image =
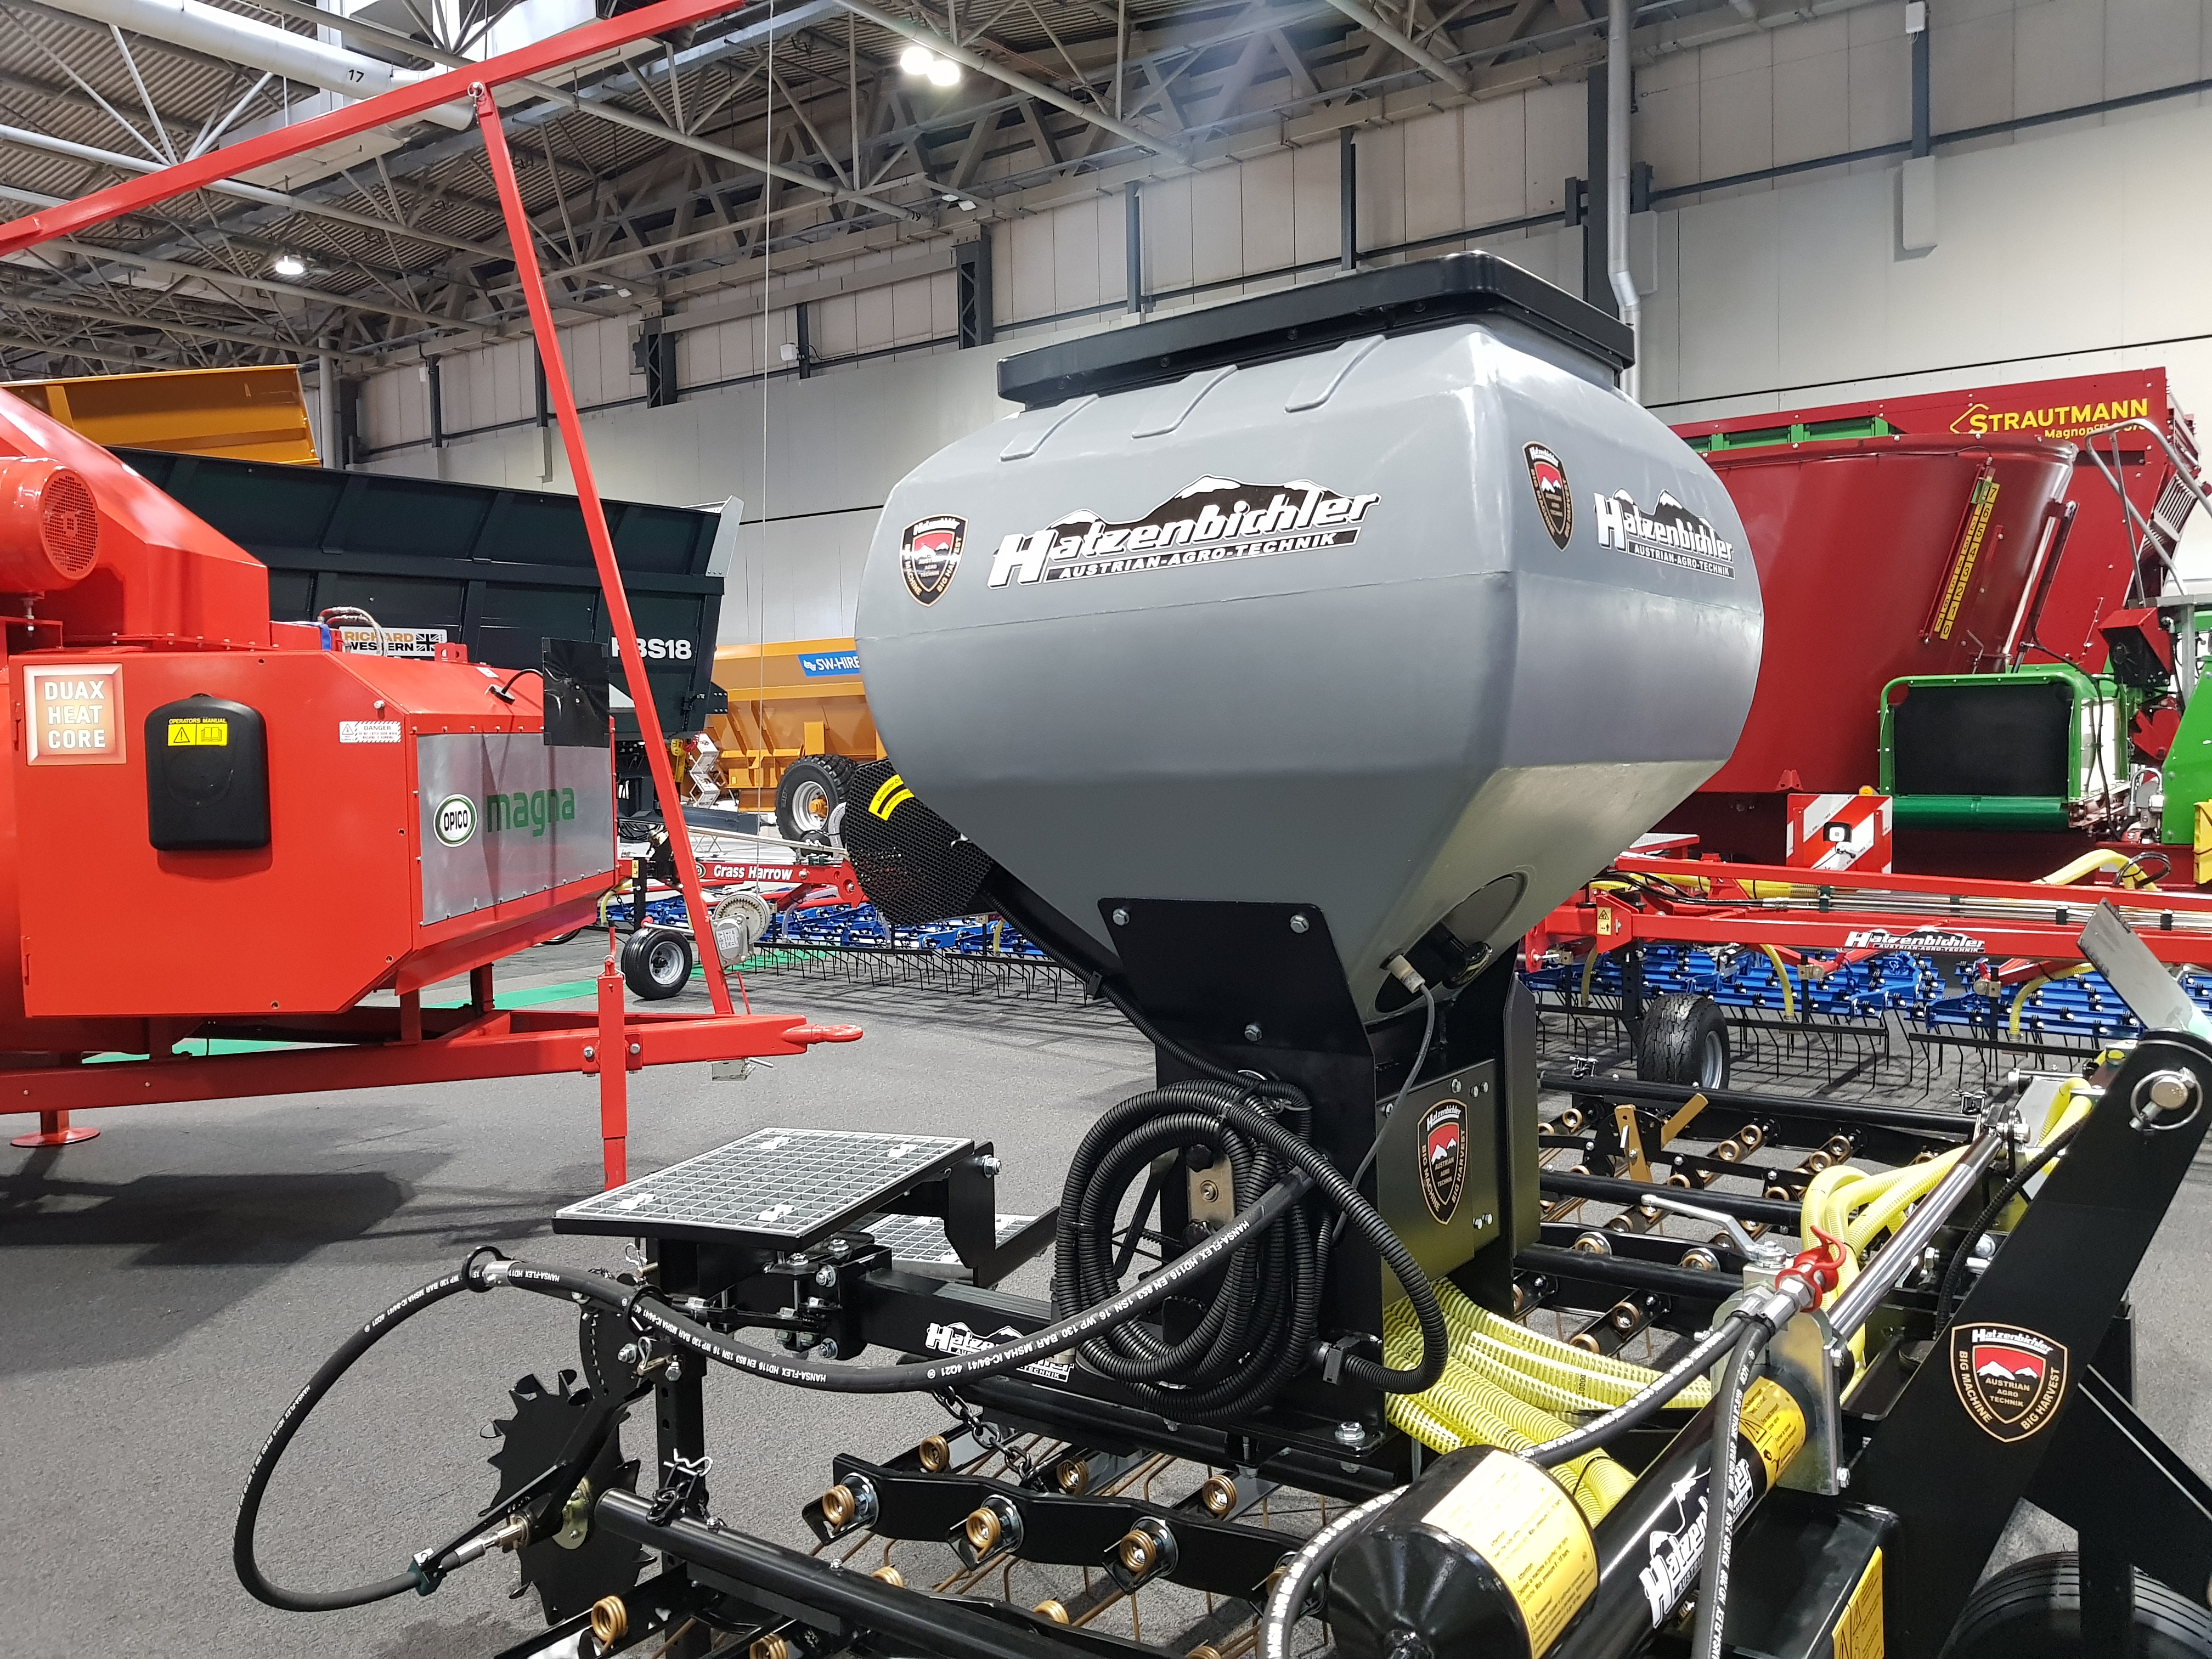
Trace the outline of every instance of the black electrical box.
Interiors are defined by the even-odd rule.
[[[150,844],[161,851],[249,850],[267,847],[270,841],[266,737],[263,715],[242,703],[201,694],[158,707],[146,717],[144,730]]]

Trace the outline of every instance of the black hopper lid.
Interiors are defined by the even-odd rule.
[[[1443,326],[1484,316],[1513,317],[1582,353],[1614,373],[1633,362],[1633,333],[1625,323],[1502,258],[1474,251],[1343,276],[1049,345],[1002,360],[997,369],[1000,396],[1034,410],[1085,394],[1107,394],[1176,380],[1194,372],[1231,363],[1247,365],[1332,348],[1346,339]]]

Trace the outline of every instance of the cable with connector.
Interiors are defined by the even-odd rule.
[[[1355,1188],[1363,1182],[1376,1162],[1389,1120],[1404,1103],[1427,1057],[1435,1033],[1438,1008],[1432,988],[1402,954],[1393,956],[1384,965],[1387,971],[1410,992],[1423,998],[1427,1005],[1423,1036],[1412,1064],[1377,1127],[1376,1137],[1351,1179]],[[1330,1234],[1332,1243],[1341,1233],[1347,1217],[1340,1212]]]

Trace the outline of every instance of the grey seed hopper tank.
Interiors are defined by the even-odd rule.
[[[1630,342],[1620,323],[1490,254],[1464,254],[1332,281],[1042,349],[1001,364],[1000,391],[1026,410],[953,443],[902,480],[884,507],[860,587],[856,631],[872,711],[902,782],[1069,926],[1061,946],[1112,967],[1111,898],[1291,902],[1319,908],[1364,1019],[1407,1000],[1383,963],[1401,951],[1440,984],[1473,973],[1709,776],[1730,754],[1749,707],[1762,638],[1758,580],[1730,498],[1696,455],[1615,386]]]

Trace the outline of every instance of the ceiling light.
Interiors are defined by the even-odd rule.
[[[625,298],[632,296],[632,289],[626,287],[618,287],[616,290],[617,296]]]
[[[949,88],[957,84],[961,78],[960,67],[949,60],[940,58],[931,64],[927,70],[927,78],[932,84],[940,88]]]
[[[272,263],[272,271],[281,277],[295,278],[306,275],[307,269],[305,260],[296,254],[286,252],[277,255]]]
[[[918,76],[927,74],[936,61],[935,55],[924,46],[915,43],[905,48],[898,61],[902,70],[908,74]]]
[[[963,198],[957,204],[960,210],[964,212],[971,212],[976,210],[976,204],[973,199]]]

